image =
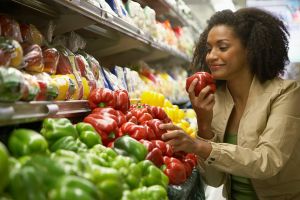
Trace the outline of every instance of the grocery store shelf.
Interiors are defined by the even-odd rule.
[[[84,114],[90,112],[87,100],[74,100],[72,101],[54,101],[50,102],[46,101],[17,102],[13,103],[6,103],[0,102],[0,126],[4,126],[14,124],[25,123],[37,121],[47,117],[75,117],[84,116]]]
[[[170,4],[168,1],[164,0],[157,0],[153,1],[145,0],[133,0],[139,3],[143,6],[148,6],[156,11],[156,14],[159,19],[163,20],[167,19],[175,26],[187,26],[192,27],[194,31],[198,32],[198,29],[186,19],[184,18],[177,8]]]
[[[0,12],[8,13],[22,21],[26,20],[36,25],[42,32],[46,31],[49,20],[53,20],[55,27],[54,35],[58,35],[74,31],[82,36],[87,42],[86,51],[98,59],[104,66],[108,67],[116,65],[121,65],[131,63],[143,59],[147,62],[156,62],[162,59],[167,61],[171,58],[182,63],[188,63],[192,61],[188,56],[177,50],[166,45],[162,45],[152,39],[152,38],[137,27],[127,22],[121,18],[91,4],[83,0],[4,0],[1,4]],[[18,7],[18,13],[14,8]]]

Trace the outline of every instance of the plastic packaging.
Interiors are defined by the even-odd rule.
[[[40,89],[39,84],[36,78],[36,77],[33,76],[25,72],[22,72],[24,79],[25,90],[22,96],[21,100],[26,101],[31,101],[36,100],[39,93],[40,93]]]
[[[36,100],[41,101],[51,101],[55,99],[58,95],[58,87],[54,81],[52,79],[49,74],[43,72],[41,73],[33,73],[32,75],[36,78],[40,88],[40,91],[37,97],[36,96]]]
[[[23,95],[25,91],[24,77],[23,77],[21,72],[17,69],[9,67],[8,68],[4,67],[0,67],[0,101],[4,101],[11,102],[19,100]]]
[[[75,92],[75,83],[69,76],[65,75],[55,75],[51,76],[56,85],[57,85],[58,89],[58,96],[54,99],[57,100],[69,100],[71,97]]]
[[[44,40],[43,36],[39,30],[33,25],[32,24],[28,24],[22,23],[21,25],[20,23],[20,28],[23,40],[23,42],[26,42],[32,44],[36,44],[40,46],[42,45]]]
[[[19,23],[13,19],[7,16],[0,14],[0,21],[1,31],[1,35],[18,41],[19,42],[23,42],[22,35],[20,29]]]
[[[23,47],[24,51],[24,67],[26,71],[33,72],[42,72],[44,67],[43,56],[42,50],[40,46],[36,44],[32,44],[34,45],[25,46]]]
[[[192,174],[183,184],[179,185],[169,185],[168,188],[168,196],[170,200],[205,200],[205,195],[203,187],[203,184],[201,180],[200,175],[197,169],[192,170]]]
[[[52,47],[44,47],[42,51],[43,55],[43,56],[44,65],[43,72],[46,72],[51,75],[56,73],[58,63],[59,59],[59,53],[57,49]]]
[[[8,39],[4,37],[0,37],[0,65],[5,66],[9,66],[17,68],[20,68],[22,63],[23,57],[23,50],[20,44],[16,40]]]
[[[90,68],[88,63],[84,57],[82,55],[78,54],[75,57],[76,64],[83,79],[84,77],[87,82],[88,82],[89,89],[92,90],[96,88],[97,86],[97,82],[95,77]]]
[[[69,74],[73,74],[75,78],[77,87],[76,95],[71,98],[74,99],[82,99],[83,95],[83,89],[81,77],[79,73],[79,71],[76,65],[75,59],[75,55],[68,49],[62,46],[59,46],[58,49],[60,53],[59,61],[58,63],[57,70],[57,74],[63,74],[61,75]]]

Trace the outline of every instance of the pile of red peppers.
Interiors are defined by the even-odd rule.
[[[102,143],[106,146],[113,147],[113,144],[116,139],[124,135],[128,135],[142,143],[147,148],[148,152],[146,159],[152,161],[157,167],[161,168],[168,177],[170,184],[178,185],[186,181],[186,180],[191,174],[193,169],[196,165],[197,159],[195,155],[182,152],[174,152],[170,145],[161,140],[161,137],[166,131],[159,128],[160,124],[172,122],[163,109],[155,106],[137,104],[135,105],[131,105],[127,91],[121,89],[114,91],[104,88],[99,88],[92,91],[88,99],[89,105],[92,110],[91,114],[85,117],[83,121],[91,124],[102,138]]]

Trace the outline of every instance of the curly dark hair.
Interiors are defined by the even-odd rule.
[[[196,46],[191,66],[192,69],[196,70],[197,66],[200,67],[200,71],[209,71],[208,67],[205,61],[207,50],[206,44],[209,31],[215,26],[220,25],[226,25],[233,28],[234,32],[241,41],[242,45],[248,50],[247,58],[251,68],[252,73],[255,74],[262,83],[268,80],[270,80],[284,73],[285,65],[289,63],[288,52],[288,41],[289,33],[284,23],[277,17],[266,11],[256,8],[242,8],[235,12],[229,10],[225,10],[217,12],[208,20],[208,24],[204,31],[201,34],[197,45]]]

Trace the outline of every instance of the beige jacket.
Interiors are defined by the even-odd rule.
[[[216,102],[214,109],[214,115],[212,123],[212,128],[215,135],[212,141],[212,151],[209,157],[204,162],[204,178],[209,185],[218,186],[224,183],[228,185],[228,174],[236,175],[250,178],[259,199],[264,200],[300,200],[300,84],[296,81],[277,79],[268,81],[262,85],[255,77],[251,85],[248,101],[243,115],[241,119],[238,132],[237,145],[222,143],[228,120],[234,105],[231,95],[226,87],[220,88],[215,94]]]

